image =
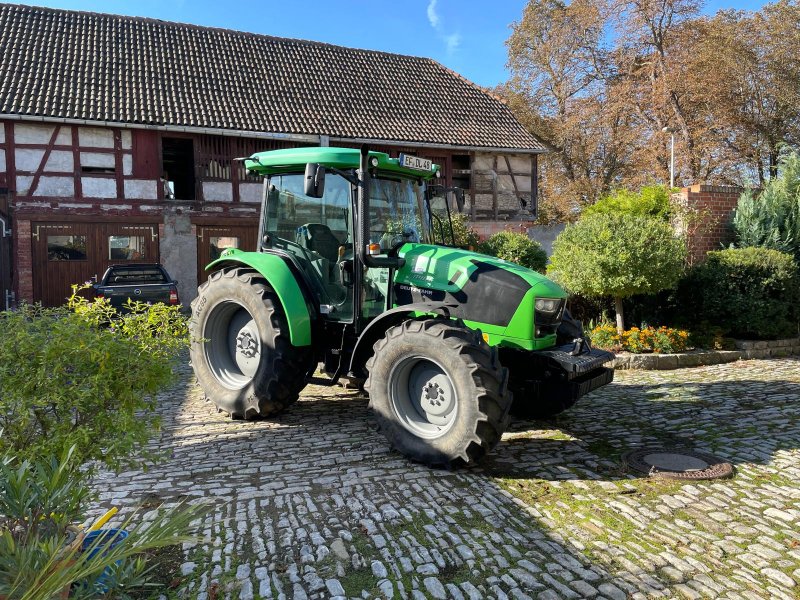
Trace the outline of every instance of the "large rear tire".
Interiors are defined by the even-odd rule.
[[[427,464],[452,468],[477,462],[498,443],[509,421],[508,412],[513,397],[507,390],[508,371],[499,364],[496,350],[485,343],[479,333],[450,321],[430,319],[407,321],[388,330],[385,336],[374,345],[374,353],[365,366],[370,374],[365,386],[380,429],[393,447],[413,460]]]
[[[288,324],[279,299],[260,274],[247,268],[229,268],[213,273],[199,289],[199,296],[192,302],[191,339],[191,360],[198,382],[208,398],[219,408],[235,418],[251,419],[278,413],[296,401],[300,392],[306,385],[312,357],[310,347],[295,347],[290,343]]]

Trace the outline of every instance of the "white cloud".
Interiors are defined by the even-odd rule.
[[[447,55],[450,56],[457,50],[460,45],[461,39],[461,35],[458,33],[455,33],[448,35],[444,38],[446,46]]]
[[[427,16],[430,24],[434,29],[438,29],[440,24],[440,18],[436,11],[437,0],[430,0],[430,1],[427,7]]]
[[[438,0],[430,0],[427,7],[427,18],[432,28],[436,31],[439,38],[444,42],[447,56],[450,57],[458,50],[461,42],[461,36],[458,32],[447,34],[443,25],[442,20],[437,10],[437,4]]]

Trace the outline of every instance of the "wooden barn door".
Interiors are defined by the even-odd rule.
[[[197,244],[198,258],[197,262],[198,268],[198,286],[208,279],[208,273],[205,268],[209,263],[218,258],[226,248],[236,248],[246,251],[254,251],[256,247],[257,225],[248,226],[197,226],[197,233],[198,239]]]
[[[109,265],[130,262],[159,262],[158,230],[156,225],[130,225],[111,223],[33,223],[32,228],[34,292],[34,300],[46,306],[57,306],[63,304],[71,293],[71,285],[89,281],[93,276],[101,277]]]

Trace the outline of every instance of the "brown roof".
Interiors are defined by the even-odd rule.
[[[508,107],[489,93],[431,59],[140,18],[15,5],[0,6],[0,113],[131,123],[331,136],[461,146],[543,150],[543,145],[514,118]]]

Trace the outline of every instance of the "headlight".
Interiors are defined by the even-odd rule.
[[[545,314],[553,314],[558,312],[562,303],[562,299],[544,298],[537,298],[535,301],[535,310]]]

